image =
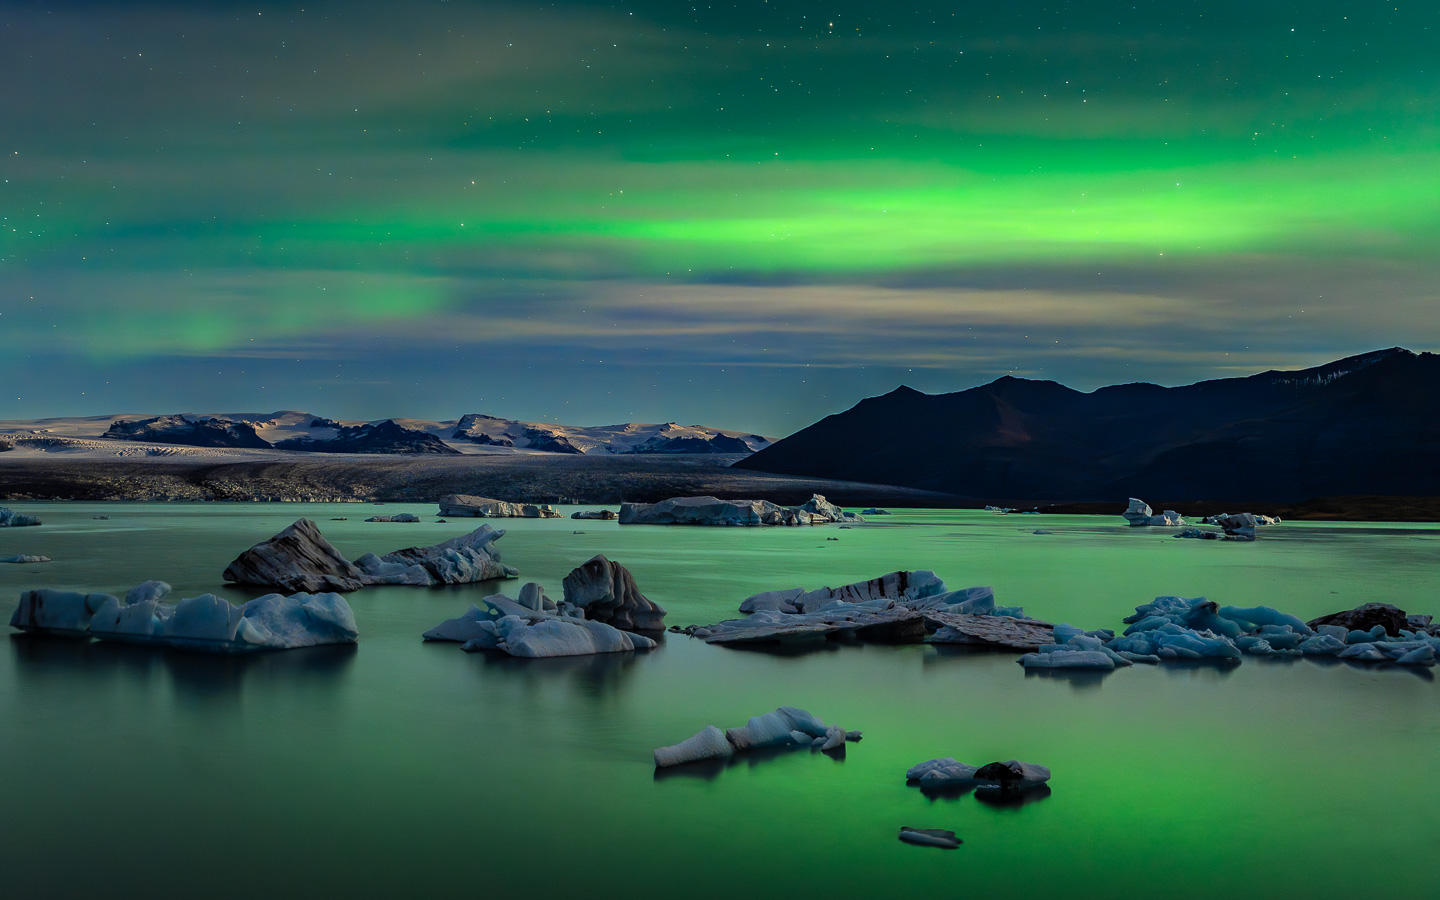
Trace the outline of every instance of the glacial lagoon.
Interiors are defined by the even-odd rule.
[[[1051,621],[1107,628],[1156,595],[1206,596],[1223,604],[1273,606],[1306,618],[1376,600],[1440,615],[1440,526],[1407,524],[1284,523],[1251,544],[1173,540],[1174,529],[1128,529],[1119,517],[1004,515],[976,511],[902,510],[854,528],[664,528],[569,520],[492,520],[509,533],[497,546],[520,579],[445,588],[372,587],[347,595],[361,631],[360,644],[230,658],[12,634],[0,652],[0,881],[7,896],[610,896],[659,897],[932,896],[1213,897],[1221,894],[1343,898],[1377,890],[1414,897],[1440,895],[1439,686],[1430,672],[1314,659],[1133,667],[1109,673],[1026,673],[1009,654],[923,646],[832,645],[804,654],[718,648],[672,634],[652,653],[549,660],[494,658],[420,640],[421,633],[497,589],[513,596],[531,579],[556,596],[565,573],[598,552],[625,565],[674,626],[732,618],[741,599],[761,590],[843,584],[900,569],[934,569],[952,588],[993,584],[998,601]],[[120,592],[150,577],[169,581],[177,598],[212,591],[239,603],[264,592],[221,583],[220,571],[238,553],[305,515],[347,556],[433,543],[477,527],[475,519],[436,524],[433,504],[106,504],[13,502],[45,526],[0,531],[0,555],[45,554],[53,563],[0,566],[0,613],[7,619],[22,589],[46,587]],[[740,756],[731,766],[654,771],[651,752],[712,724],[728,727],[784,704],[866,734],[841,760],[805,751]],[[971,794],[929,798],[903,782],[906,768],[941,755],[975,764],[1018,757],[1052,768],[1051,794],[1020,806],[991,806]],[[900,826],[953,829],[966,843],[952,852],[898,842]],[[368,515],[417,512],[422,524],[364,523]]]

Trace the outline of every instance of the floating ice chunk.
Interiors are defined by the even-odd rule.
[[[151,600],[158,600],[168,595],[172,589],[168,583],[156,580],[148,580],[132,588],[126,593],[124,602],[127,606]]]
[[[108,601],[118,602],[112,595],[97,593],[83,593],[43,588],[22,593],[20,603],[10,621],[10,626],[25,631],[64,636],[86,636],[92,618]]]
[[[1311,628],[1298,618],[1269,607],[1261,606],[1246,608],[1226,606],[1218,609],[1219,616],[1235,621],[1247,630],[1254,630],[1267,626],[1276,626],[1287,627],[1300,634],[1308,636],[1314,633]]]
[[[1434,648],[1428,644],[1409,651],[1394,660],[1397,664],[1406,665],[1434,666],[1436,662],[1436,654]]]
[[[435,580],[424,566],[417,563],[405,563],[388,561],[373,553],[365,553],[353,562],[364,574],[365,584],[384,585],[430,586],[436,584]]]
[[[1304,655],[1334,655],[1343,651],[1346,647],[1345,642],[1333,634],[1327,633],[1321,633],[1302,642],[1298,648]]]
[[[939,789],[970,786],[974,784],[978,767],[962,763],[951,757],[929,760],[911,767],[906,774],[907,783],[916,783],[923,788]]]
[[[1374,643],[1354,643],[1338,654],[1339,658],[1368,662],[1382,662],[1387,661],[1391,658]]]
[[[1386,633],[1384,626],[1376,624],[1373,628],[1364,631],[1357,629],[1348,631],[1345,639],[1347,644],[1361,644],[1384,640]]]
[[[291,649],[325,644],[354,643],[359,634],[349,605],[336,593],[280,595],[272,593],[237,606],[210,593],[165,604],[152,589],[137,595],[144,598],[123,606],[113,597],[96,613],[90,625],[90,634],[101,639],[158,645],[211,652],[230,653],[275,649]]]
[[[730,757],[735,753],[735,749],[720,729],[712,725],[706,727],[695,735],[677,744],[666,747],[656,748],[654,752],[655,767],[665,767],[704,760]]]
[[[51,558],[41,555],[34,555],[22,554],[4,558],[0,558],[0,563],[25,564],[43,563],[52,561]]]
[[[827,735],[828,727],[817,717],[807,711],[793,707],[786,706],[778,708],[775,712],[784,718],[792,730],[799,731],[811,737],[821,737]]]
[[[748,614],[763,611],[794,613],[814,612],[835,601],[851,604],[860,604],[876,600],[919,601],[945,594],[947,588],[932,570],[896,571],[867,581],[853,583],[836,588],[824,587],[809,591],[799,588],[764,592],[751,596],[741,603],[740,611]]]
[[[0,527],[14,527],[37,526],[42,524],[39,518],[18,513],[8,508],[0,507]]]
[[[1133,663],[1154,664],[1158,664],[1161,660],[1159,656],[1150,654],[1137,653],[1129,651],[1118,651],[1119,655]]]
[[[583,655],[655,648],[655,641],[642,636],[630,634],[603,623],[560,617],[546,617],[535,620],[527,620],[517,616],[506,616],[497,623],[500,635],[498,648],[513,656],[532,658]],[[470,648],[474,641],[464,644],[462,648]]]
[[[727,729],[726,736],[737,750],[748,750],[753,748],[780,745],[792,741],[790,734],[792,730],[801,730],[792,727],[790,718],[777,710],[750,718],[746,726]]]
[[[952,831],[941,829],[926,829],[901,826],[899,834],[899,840],[916,845],[936,847],[944,849],[956,849],[964,842]]]
[[[1044,653],[1025,653],[1016,661],[1027,668],[1045,668],[1052,669],[1069,668],[1103,670],[1112,670],[1116,665],[1112,658],[1105,653],[1097,650],[1091,651],[1075,651]]]
[[[1086,631],[1076,626],[1063,623],[1054,626],[1053,632],[1056,644],[1065,644],[1073,637],[1084,635]]]

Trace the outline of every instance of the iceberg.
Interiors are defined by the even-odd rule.
[[[930,846],[945,849],[957,849],[963,842],[955,832],[943,829],[933,829],[915,828],[908,826],[901,826],[899,834],[900,841],[922,846]]]
[[[377,584],[424,586],[442,584],[460,584],[518,576],[518,570],[500,563],[500,555],[492,545],[507,532],[486,526],[429,547],[414,547],[398,550],[381,557],[369,552],[352,563],[330,544],[311,520],[301,519],[271,538],[245,551],[228,566],[221,577],[228,581],[272,587],[288,592],[351,591]]]
[[[1183,526],[1187,523],[1180,514],[1172,510],[1166,510],[1157,516],[1148,504],[1138,498],[1129,498],[1127,509],[1121,514],[1131,527],[1152,526]]]
[[[979,767],[962,763],[951,757],[927,760],[910,768],[906,774],[907,783],[917,785],[923,789],[938,790],[971,787],[977,782],[975,776]]]
[[[623,503],[619,515],[619,524],[737,526],[812,525],[838,522],[851,523],[864,522],[862,517],[844,511],[817,494],[804,504],[794,507],[783,507],[766,500],[724,500],[711,496],[673,498],[655,503]]]
[[[440,516],[465,517],[512,517],[535,518],[558,518],[562,516],[548,504],[531,504],[517,503],[470,495],[452,494],[443,496],[439,499],[439,512]]]
[[[736,753],[758,748],[808,746],[815,750],[828,751],[843,750],[846,743],[860,741],[862,732],[846,730],[837,725],[827,725],[807,710],[786,706],[751,718],[746,725],[723,730],[711,725],[684,741],[667,747],[656,748],[654,752],[655,766],[659,768],[710,759],[727,758]]]
[[[37,526],[42,524],[39,518],[18,513],[8,508],[0,507],[0,527],[18,527]]]
[[[44,589],[24,593],[10,625],[28,631],[220,653],[241,653],[354,642],[359,638],[352,611],[337,593],[269,594],[237,606],[210,593],[165,604],[169,586],[162,582],[147,582],[130,591],[124,601],[107,594],[85,594]]]
[[[500,594],[488,597],[461,616],[443,622],[423,634],[423,640],[460,642],[466,652],[493,650],[524,658],[558,657],[652,649],[658,645],[653,639],[621,630],[605,623],[586,620],[582,610],[564,601],[557,605],[546,598],[540,586],[532,583],[525,586],[518,601]]]

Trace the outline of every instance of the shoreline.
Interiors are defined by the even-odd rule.
[[[284,453],[271,458],[254,454],[136,458],[0,457],[0,503],[32,501],[177,502],[237,501],[256,502],[432,502],[447,493],[466,493],[520,502],[614,505],[623,501],[652,502],[682,496],[713,495],[725,498],[765,499],[784,505],[800,504],[817,492],[838,505],[850,507],[885,506],[939,509],[980,509],[993,501],[887,485],[798,477],[729,467],[736,457],[677,454],[673,455],[609,456],[513,454],[455,457]],[[1255,512],[1295,521],[1440,522],[1440,497],[1390,497],[1365,495],[1315,498],[1299,502],[1231,502],[1146,499],[1155,510],[1174,509],[1190,520],[1224,512]],[[1015,514],[1031,509],[1047,515],[1114,515],[1118,521],[1127,498],[1103,502],[1014,503]]]
[[[622,455],[516,454],[452,457],[308,454],[284,454],[276,458],[168,457],[150,458],[0,458],[0,503],[55,500],[110,501],[435,502],[445,494],[472,494],[517,502],[615,505],[623,501],[654,502],[680,496],[714,495],[729,498],[766,499],[784,505],[799,505],[818,492],[839,505],[962,508],[976,505],[973,499],[901,487],[781,475],[728,468],[735,457],[707,455]]]

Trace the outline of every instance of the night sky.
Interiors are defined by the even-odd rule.
[[[1137,379],[1170,384],[1316,363],[1383,346],[1440,349],[1440,7],[1433,3],[1105,2],[922,5],[878,2],[604,3],[9,3],[0,18],[0,418],[123,412],[307,410],[340,418],[453,417],[469,412],[578,424],[678,420],[782,435],[902,382],[927,392],[959,390],[1007,373],[1085,387]]]

